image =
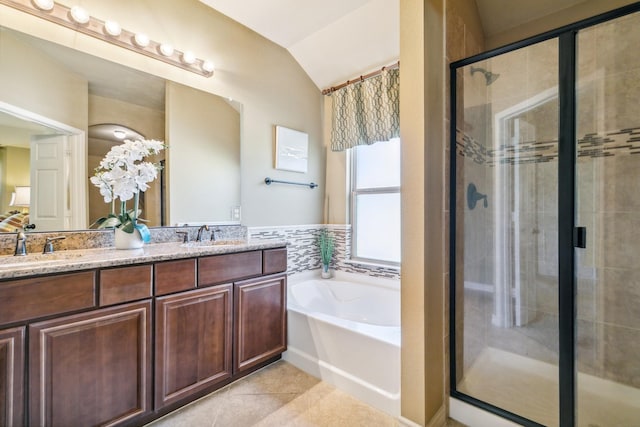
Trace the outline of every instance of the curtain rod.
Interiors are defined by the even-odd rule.
[[[400,63],[398,60],[397,62],[387,66],[385,66],[380,69],[364,75],[362,75],[357,78],[352,80],[348,80],[344,83],[323,90],[322,93],[324,95],[328,95],[335,91],[343,88],[351,84],[361,82],[369,78],[374,77],[378,75],[383,71],[387,69],[392,69],[399,68]]]

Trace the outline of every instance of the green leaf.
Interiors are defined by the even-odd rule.
[[[127,220],[129,221],[123,223],[121,227],[120,227],[122,231],[129,233],[133,233],[135,228],[134,225],[134,224],[131,220]]]
[[[318,237],[318,243],[320,251],[320,256],[323,264],[328,265],[331,261],[335,246],[335,239],[332,233],[331,233],[326,229],[322,229]]]
[[[100,218],[94,222],[91,226],[92,228],[94,225],[99,229],[117,227],[121,224],[120,220],[117,216],[113,216],[109,215],[108,217],[104,217]]]

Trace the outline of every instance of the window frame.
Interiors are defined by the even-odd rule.
[[[348,185],[349,201],[348,205],[349,211],[349,219],[351,227],[351,248],[350,261],[356,263],[368,264],[394,268],[400,268],[401,262],[371,258],[362,257],[358,256],[357,239],[357,206],[356,199],[358,195],[393,194],[397,194],[401,196],[401,185],[395,186],[356,189],[357,165],[357,156],[356,151],[359,145],[348,150],[348,159],[347,164],[349,168],[348,173]],[[400,205],[401,210],[403,205]]]

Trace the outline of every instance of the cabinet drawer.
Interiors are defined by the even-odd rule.
[[[283,272],[287,270],[287,248],[277,248],[275,249],[269,249],[263,251],[263,274],[271,274],[276,273]]]
[[[155,289],[155,295],[164,295],[180,291],[194,289],[196,286],[196,259],[187,259],[185,260],[171,261],[158,263],[154,265]]]
[[[262,274],[262,251],[247,252],[221,255],[200,258],[198,261],[198,286],[202,287],[252,277],[258,276]]]
[[[95,271],[88,272],[15,280],[0,283],[0,324],[16,322],[88,308],[95,307]]]
[[[99,305],[103,306],[126,302],[151,297],[152,293],[152,265],[143,265],[141,266],[124,267],[102,270],[100,272],[100,286]]]

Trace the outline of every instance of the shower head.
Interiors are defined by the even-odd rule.
[[[500,75],[499,74],[495,74],[480,67],[475,67],[471,66],[470,71],[471,75],[472,75],[477,72],[481,72],[484,76],[486,81],[486,85],[488,86],[495,82]]]

